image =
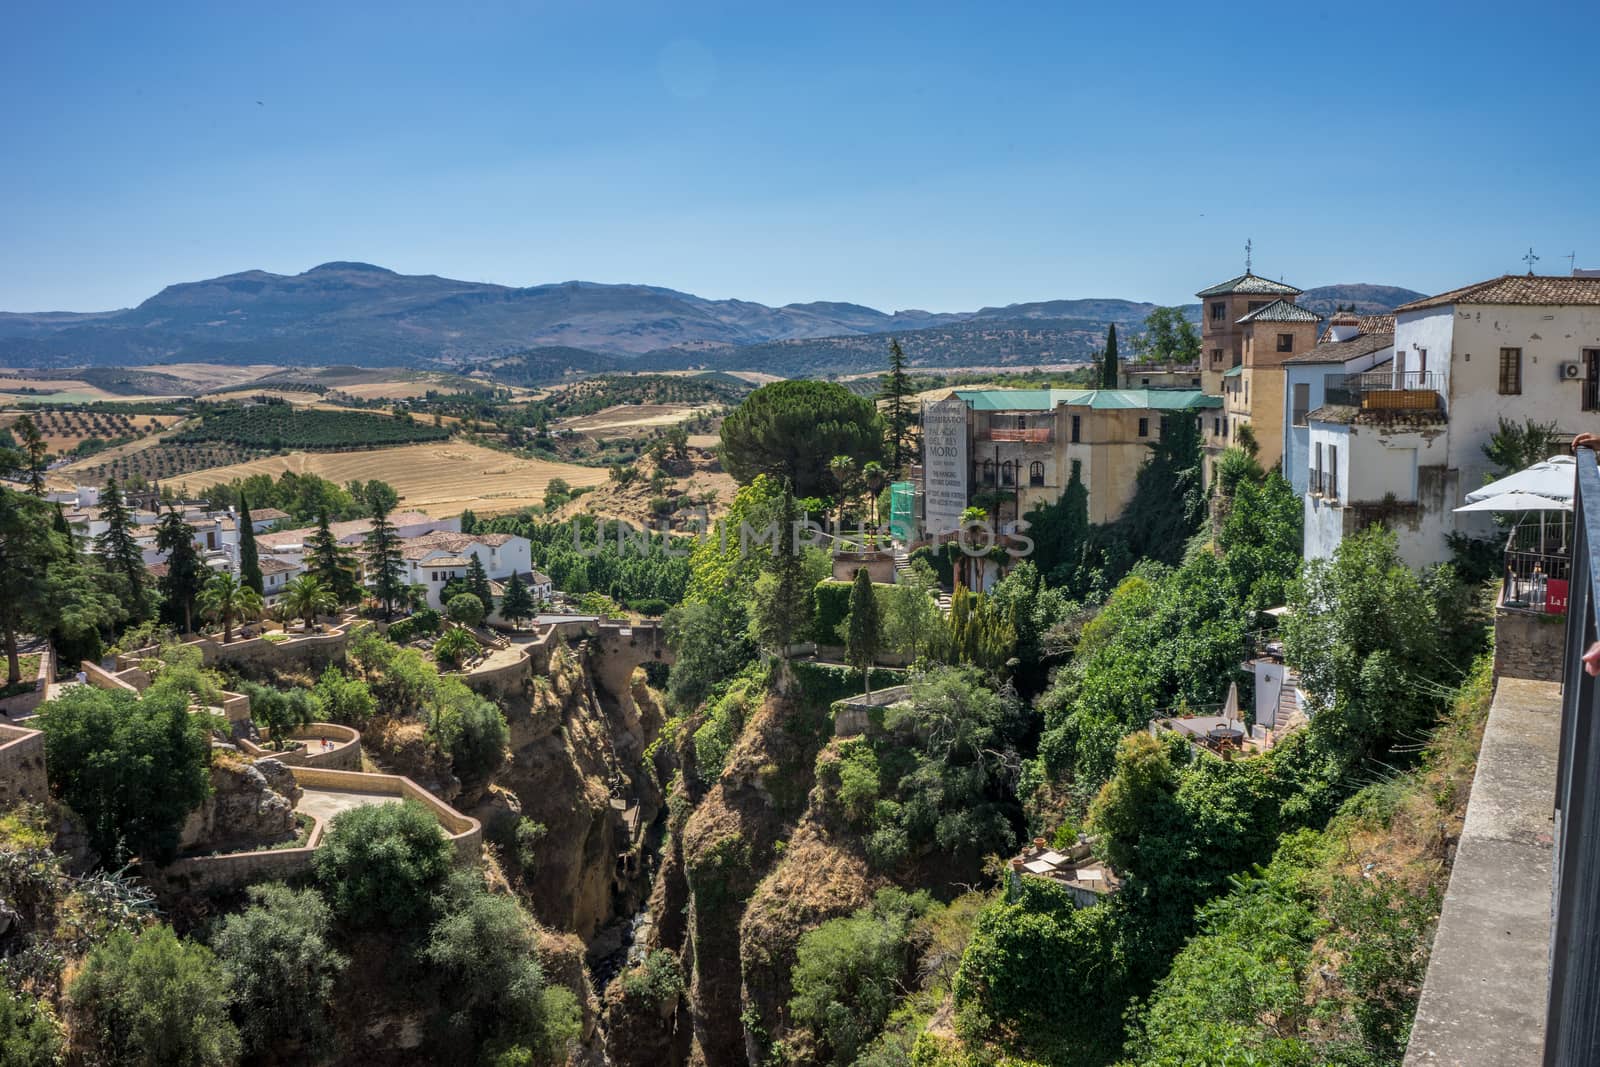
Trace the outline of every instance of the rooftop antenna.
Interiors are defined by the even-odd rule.
[[[1246,274],[1252,273],[1252,263],[1253,245],[1251,240],[1247,239],[1245,247],[1246,255]]]
[[[1528,275],[1532,276],[1534,272],[1533,266],[1540,258],[1534,252],[1531,245],[1527,253],[1522,259],[1528,266]]]
[[[1569,274],[1575,272],[1575,258],[1576,254],[1575,251],[1568,254],[1565,258],[1569,258]]]

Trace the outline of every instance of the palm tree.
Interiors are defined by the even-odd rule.
[[[224,643],[231,641],[233,624],[236,619],[243,621],[259,618],[264,608],[263,597],[239,581],[234,575],[227,573],[217,573],[207,582],[198,599],[202,615],[208,618],[221,621],[224,628]]]
[[[327,586],[315,575],[303,575],[286,584],[282,598],[282,607],[286,617],[300,618],[304,623],[304,628],[308,632],[314,627],[316,615],[330,614],[338,609],[338,600],[333,590]]]
[[[842,454],[831,457],[828,468],[840,488],[838,527],[843,528],[845,508],[848,497],[848,486],[854,475],[856,468],[856,461],[852,456]]]
[[[458,667],[464,659],[477,651],[480,647],[478,642],[468,630],[457,627],[449,630],[439,639],[434,649],[435,656],[438,661]]]
[[[878,511],[877,506],[878,496],[883,486],[886,475],[885,469],[879,461],[874,460],[865,464],[862,470],[870,496],[872,519],[872,523],[875,529],[878,524]]]

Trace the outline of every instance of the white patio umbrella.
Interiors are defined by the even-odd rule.
[[[1466,493],[1466,499],[1470,504],[1507,494],[1516,493],[1566,501],[1566,507],[1570,509],[1575,487],[1575,459],[1569,456],[1555,456]],[[1537,510],[1532,507],[1512,508],[1474,509],[1479,510]]]
[[[1550,511],[1556,510],[1571,511],[1573,505],[1570,496],[1564,500],[1523,492],[1509,492],[1476,500],[1453,510],[1457,512],[1503,512]],[[1472,501],[1472,493],[1467,498]]]

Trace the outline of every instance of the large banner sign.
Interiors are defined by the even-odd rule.
[[[927,532],[932,535],[958,530],[967,502],[968,457],[967,442],[968,407],[962,399],[951,399],[937,402],[923,402],[922,419],[924,447],[924,519]]]

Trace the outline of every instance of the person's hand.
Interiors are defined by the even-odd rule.
[[[1580,433],[1574,439],[1571,446],[1574,453],[1580,448],[1589,448],[1595,450],[1600,450],[1600,435],[1588,433]]]
[[[1583,654],[1582,659],[1585,671],[1592,676],[1600,676],[1600,642],[1596,642]]]

